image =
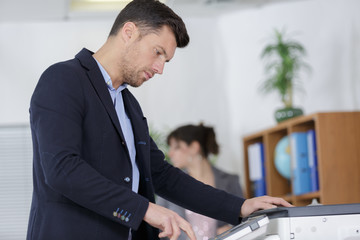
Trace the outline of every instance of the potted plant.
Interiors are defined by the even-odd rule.
[[[151,124],[150,123],[149,130],[149,134],[156,144],[159,149],[164,153],[166,161],[171,162],[170,159],[169,155],[168,157],[169,147],[167,143],[167,139],[166,132],[168,131],[163,131],[159,130],[156,128]]]
[[[303,58],[306,54],[304,47],[298,42],[293,40],[285,39],[285,32],[281,32],[275,29],[274,34],[274,42],[271,43],[265,46],[260,57],[266,61],[265,71],[268,76],[259,88],[264,92],[267,93],[274,91],[278,92],[284,105],[284,108],[278,109],[275,113],[275,119],[280,122],[293,117],[302,115],[303,113],[302,109],[293,107],[293,91],[295,87],[300,88],[298,79],[300,70],[304,68],[309,69],[308,65],[303,61]]]

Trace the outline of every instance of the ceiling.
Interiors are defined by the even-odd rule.
[[[70,0],[0,0],[0,22],[38,21],[56,21],[80,18],[109,17],[113,18],[114,14],[117,14],[118,10],[112,11],[95,11],[88,12],[82,11],[71,11],[69,8],[70,4]],[[167,0],[167,4],[176,11],[181,8],[181,16],[188,15],[203,15],[216,14],[240,8],[244,8],[259,7],[267,4],[271,4],[281,2],[302,1],[300,0]]]

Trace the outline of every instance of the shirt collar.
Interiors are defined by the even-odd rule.
[[[119,92],[120,92],[125,89],[125,88],[129,85],[125,83],[118,87],[120,88],[117,89],[113,88],[112,82],[110,77],[106,70],[103,67],[98,61],[94,58],[97,63],[100,70],[102,74],[106,84],[109,90],[113,91],[115,90]]]

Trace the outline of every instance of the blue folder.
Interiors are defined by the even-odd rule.
[[[292,165],[291,163],[292,175],[292,189],[294,195],[300,195],[309,192],[311,192],[310,171],[308,157],[307,136],[307,132],[295,132],[291,134],[291,157]]]

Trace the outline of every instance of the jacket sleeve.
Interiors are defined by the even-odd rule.
[[[162,197],[178,205],[190,210],[210,217],[216,219],[227,222],[234,225],[238,224],[241,220],[240,215],[242,203],[246,200],[223,191],[212,187],[196,180],[179,169],[172,166],[163,160],[156,160],[152,158],[152,176],[156,193]]]
[[[139,226],[148,207],[147,199],[133,192],[129,188],[115,183],[100,173],[82,157],[83,146],[82,140],[86,134],[83,130],[83,120],[87,113],[84,98],[84,94],[81,81],[76,81],[81,77],[79,72],[71,67],[58,64],[47,69],[40,79],[32,97],[30,108],[31,127],[39,147],[38,148],[42,173],[36,173],[44,176],[46,185],[58,194],[67,198],[81,206],[119,223],[136,230]],[[121,211],[125,218],[118,218],[115,213]]]
[[[229,193],[239,197],[243,197],[243,194],[242,189],[240,185],[239,176],[234,174],[229,174],[220,170],[216,168],[213,168],[216,179],[219,185],[216,187],[223,190]],[[222,221],[218,221],[217,223],[218,227],[221,227],[227,225],[227,223]]]

